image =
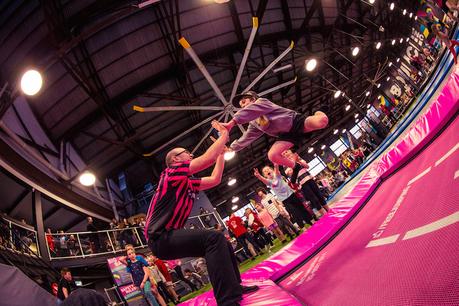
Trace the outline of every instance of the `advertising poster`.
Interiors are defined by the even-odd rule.
[[[108,265],[112,273],[114,279],[117,286],[120,286],[132,283],[132,281],[131,274],[126,270],[126,266],[120,262],[119,258],[123,257],[121,256],[119,257],[111,258],[106,261],[108,261]]]
[[[149,306],[143,297],[143,296],[140,290],[133,284],[128,284],[130,285],[119,286],[118,288],[120,292],[122,297],[126,300],[129,306]]]

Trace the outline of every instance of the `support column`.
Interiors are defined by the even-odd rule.
[[[43,219],[42,202],[41,193],[33,188],[32,193],[32,211],[36,229],[37,231],[38,246],[40,250],[41,257],[46,261],[50,261],[49,253],[46,241],[44,224],[43,223]]]

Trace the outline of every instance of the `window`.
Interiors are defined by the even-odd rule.
[[[337,140],[337,141],[330,146],[330,148],[334,153],[335,155],[339,157],[342,153],[348,149],[348,146],[340,139]]]
[[[371,116],[371,114],[376,117],[379,117],[381,114],[382,113],[378,110],[372,105],[370,108],[369,110],[368,108],[367,114]]]
[[[318,157],[315,157],[315,158],[308,162],[309,168],[309,170],[308,170],[311,174],[312,176],[316,176],[318,174],[323,170],[327,167],[326,166],[322,160]]]
[[[354,126],[350,131],[351,134],[357,139],[358,139],[362,136],[362,132],[358,124]]]

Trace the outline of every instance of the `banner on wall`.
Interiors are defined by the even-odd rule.
[[[117,286],[120,286],[132,283],[132,279],[131,274],[127,271],[126,267],[122,262],[121,264],[120,258],[124,257],[125,256],[120,256],[118,257],[110,258],[106,261],[108,261],[108,265],[113,276],[113,278]]]
[[[148,306],[148,304],[144,298],[140,290],[133,284],[128,284],[130,285],[126,285],[118,287],[119,290],[121,295],[127,302],[129,306]]]

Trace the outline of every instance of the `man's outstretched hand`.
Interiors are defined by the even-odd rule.
[[[234,120],[230,120],[230,121],[226,123],[222,122],[218,122],[220,125],[226,129],[227,129],[228,132],[231,131],[231,130],[234,126],[236,124]]]
[[[217,130],[219,133],[221,138],[222,137],[226,137],[226,143],[229,139],[229,132],[227,128],[222,125],[223,124],[215,120],[213,120],[211,124],[213,128]]]

